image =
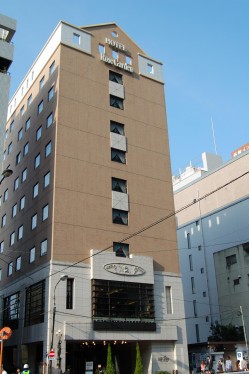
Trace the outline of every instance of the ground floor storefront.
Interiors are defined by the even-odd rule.
[[[115,368],[115,373],[124,374],[134,373],[136,361],[136,343],[134,342],[119,341],[115,342],[92,342],[81,342],[77,343],[73,342],[68,342],[66,345],[66,369],[75,374],[84,373],[90,368],[93,373],[103,373],[107,363],[107,350],[108,344],[110,344],[113,364]]]

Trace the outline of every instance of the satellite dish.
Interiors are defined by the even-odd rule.
[[[12,330],[8,327],[5,327],[1,329],[0,332],[0,339],[2,340],[6,340],[10,338],[12,334]]]

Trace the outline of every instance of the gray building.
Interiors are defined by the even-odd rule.
[[[14,47],[12,43],[12,39],[15,33],[16,29],[16,21],[13,19],[4,15],[0,14],[0,88],[1,92],[0,101],[0,152],[1,156],[0,161],[2,165],[2,159],[4,142],[6,123],[8,104],[9,97],[10,79],[9,68],[13,60]]]
[[[242,320],[239,314],[241,305],[244,310],[244,318],[246,329],[249,329],[248,297],[244,297],[248,292],[248,264],[249,200],[248,188],[249,180],[248,166],[249,160],[249,152],[245,150],[225,163],[221,163],[219,157],[203,154],[203,160],[208,161],[205,166],[199,167],[189,166],[186,171],[177,177],[173,177],[174,185],[174,198],[176,211],[178,244],[181,270],[183,279],[183,284],[188,344],[189,352],[197,352],[201,350],[207,350],[207,340],[210,335],[210,326],[217,321],[223,324],[231,323],[242,326]]]

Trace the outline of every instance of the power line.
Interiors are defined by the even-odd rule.
[[[208,193],[207,193],[201,197],[195,199],[190,203],[182,207],[175,211],[173,211],[167,215],[161,218],[142,228],[131,234],[130,234],[118,242],[123,243],[132,238],[138,235],[159,224],[172,217],[202,200],[221,190],[226,187],[240,179],[249,174],[249,170],[241,175],[220,186]],[[78,261],[66,266],[61,270],[59,270],[51,274],[46,278],[48,278],[77,265],[95,256],[104,252],[113,247],[113,245],[109,245],[101,250]]]

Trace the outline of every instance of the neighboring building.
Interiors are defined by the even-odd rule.
[[[207,344],[208,336],[211,336],[210,327],[211,323],[217,322],[226,324],[230,322],[242,326],[241,316],[235,316],[242,305],[247,311],[244,316],[247,329],[249,332],[248,297],[245,297],[245,293],[248,289],[248,269],[249,195],[249,174],[248,170],[249,160],[249,153],[248,151],[215,168],[207,168],[200,176],[200,170],[196,168],[199,178],[190,177],[190,183],[182,178],[174,179],[174,195],[177,224],[177,230],[180,267],[182,272],[189,353],[208,349]],[[223,264],[219,271],[215,270],[215,264]],[[227,266],[230,258],[232,267]],[[178,189],[178,180],[182,187]],[[237,265],[235,266],[235,256]]]
[[[227,249],[214,253],[214,261],[217,284],[218,296],[220,311],[221,325],[227,325],[231,323],[239,326],[243,325],[243,318],[246,323],[246,330],[249,334],[249,301],[248,297],[249,281],[249,237],[247,242],[243,244],[237,245]]]
[[[0,103],[0,155],[0,163],[2,163],[6,123],[8,104],[9,96],[10,80],[10,76],[8,71],[11,64],[13,60],[14,47],[11,41],[15,33],[16,29],[16,22],[15,20],[4,15],[0,14],[0,86],[1,90]]]
[[[1,232],[1,297],[3,301],[3,324],[13,329],[12,337],[5,343],[4,360],[19,365],[29,361],[33,373],[38,373],[38,366],[52,346],[58,362],[63,368],[70,367],[73,373],[92,372],[106,364],[106,347],[110,344],[118,373],[134,373],[136,354],[136,342],[139,342],[145,373],[154,373],[159,370],[178,370],[182,373],[189,373],[181,273],[179,267],[172,187],[162,71],[162,64],[149,57],[115,23],[78,28],[61,21],[27,74],[9,104],[4,167],[13,169],[13,175],[2,183]],[[161,223],[151,225],[167,216]]]

